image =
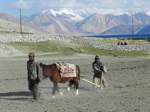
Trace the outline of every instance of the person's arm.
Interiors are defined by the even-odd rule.
[[[102,62],[100,64],[101,68],[100,66],[101,70],[101,72],[102,70],[104,74],[106,74],[107,70],[107,69]]]
[[[93,63],[93,69],[95,73],[98,72],[102,71],[98,68],[98,67],[96,63]]]
[[[36,66],[36,62],[34,62],[32,71],[32,75],[34,79],[37,78],[37,73]]]
[[[28,82],[30,79],[29,72],[29,68],[28,61],[27,62],[27,76]]]

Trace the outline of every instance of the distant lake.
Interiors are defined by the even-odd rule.
[[[91,36],[86,36],[84,37],[89,37],[102,38],[144,38],[142,39],[146,38],[150,38],[150,34],[137,34],[131,35],[133,34],[128,34],[126,35],[105,35]]]

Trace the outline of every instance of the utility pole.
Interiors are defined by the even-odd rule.
[[[132,19],[132,41],[134,38],[134,29],[133,18]]]
[[[21,8],[20,10],[20,32],[22,35],[22,23],[21,12]]]

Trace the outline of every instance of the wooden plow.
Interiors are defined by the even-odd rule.
[[[86,82],[98,87],[99,88],[101,88],[101,86],[94,83],[84,78],[83,77],[85,76],[80,76],[80,79]]]

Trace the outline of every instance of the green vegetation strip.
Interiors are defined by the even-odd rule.
[[[121,43],[127,42],[128,45],[150,45],[150,42],[149,42],[145,40],[120,40],[122,39],[118,40],[120,39],[114,40],[116,39],[112,40],[114,39],[111,40],[107,39],[102,39],[92,38],[94,39],[90,38],[88,39],[87,37],[86,39],[82,39],[84,40],[95,43],[99,43],[113,45],[117,45],[119,41],[120,42],[123,42]]]
[[[12,46],[17,49],[18,49],[23,52],[26,53],[31,52],[40,53],[57,52],[61,52],[58,54],[48,54],[43,56],[71,56],[75,54],[76,53],[81,53],[94,55],[111,56],[120,56],[137,57],[149,57],[149,54],[147,52],[135,51],[122,51],[106,50],[100,49],[88,47],[82,46],[72,46],[70,45],[66,46],[65,43],[61,44],[61,42],[49,41],[45,42],[26,42],[6,43],[11,46]]]

